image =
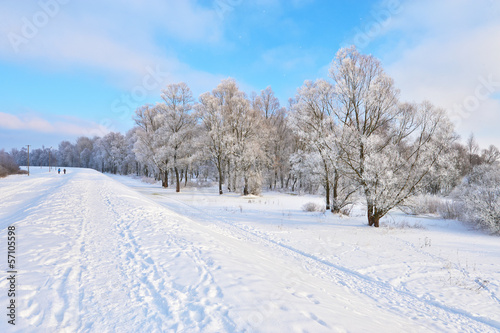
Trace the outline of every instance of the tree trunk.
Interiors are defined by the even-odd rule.
[[[228,158],[227,165],[227,188],[230,193],[231,191],[231,163],[229,159]]]
[[[379,223],[380,219],[382,216],[377,210],[375,206],[372,204],[370,203],[366,206],[368,206],[367,212],[368,218],[368,222],[369,226],[373,226],[377,228],[379,227]]]
[[[188,176],[188,168],[186,168],[185,173],[185,186],[187,186]]]
[[[165,170],[164,172],[164,176],[162,182],[162,187],[168,188],[168,170]]]
[[[180,192],[180,177],[179,172],[177,167],[174,167],[175,174],[176,178],[176,192]]]
[[[333,204],[331,209],[332,213],[336,213],[336,214],[340,213],[340,208],[338,202],[338,184],[340,176],[338,171],[336,168],[334,172],[333,191]]]
[[[232,187],[233,192],[236,192],[237,190],[237,186],[236,171],[234,171],[233,174],[233,179],[232,183],[233,185],[233,189]]]
[[[246,196],[249,194],[248,189],[248,181],[247,177],[244,177],[244,186],[243,195]]]
[[[368,222],[369,226],[373,226],[374,222],[374,217],[373,219],[374,213],[374,208],[373,204],[369,203],[367,205],[367,214]]]
[[[330,210],[330,183],[327,176],[326,181],[326,195],[325,199],[326,203],[326,210]]]
[[[222,164],[220,156],[218,159],[218,164],[219,182],[219,194],[221,195],[223,194],[222,185]]]

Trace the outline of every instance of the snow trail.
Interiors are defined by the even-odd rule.
[[[16,327],[7,326],[6,320],[0,322],[0,332],[277,332],[330,332],[361,331],[410,332],[435,331],[496,332],[500,326],[495,320],[448,307],[330,261],[259,232],[236,225],[224,214],[208,214],[202,209],[162,195],[142,194],[95,171],[70,168],[67,175],[36,173],[29,177],[10,177],[0,181],[1,221],[0,239],[5,240],[7,225],[15,224],[19,238],[19,270],[17,303],[18,315]],[[0,304],[7,304],[6,292],[0,294]],[[6,290],[7,282],[3,277],[0,282],[0,290]],[[0,256],[6,258],[6,249],[2,245]],[[6,276],[3,265],[1,275]]]
[[[246,240],[262,244],[287,254],[297,259],[303,265],[308,265],[307,270],[312,274],[329,280],[336,285],[341,285],[357,293],[366,295],[379,303],[385,304],[385,307],[399,315],[403,314],[408,318],[417,320],[424,317],[431,316],[436,321],[434,329],[453,330],[459,331],[467,327],[473,331],[481,331],[491,329],[500,329],[500,322],[474,315],[465,311],[445,306],[431,299],[422,298],[407,291],[395,288],[387,283],[375,280],[369,277],[342,266],[337,265],[270,238],[260,233],[256,233],[238,226],[231,222],[224,216],[208,215],[196,206],[168,197],[161,202],[171,209],[179,211],[195,220],[207,222],[226,232],[229,230],[232,235],[240,239],[246,238]],[[182,209],[178,206],[184,206],[189,209]]]

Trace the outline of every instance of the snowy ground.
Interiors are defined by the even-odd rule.
[[[70,169],[68,175],[58,175],[45,169],[32,168],[32,176],[12,176],[0,180],[0,304],[7,313],[9,282],[7,278],[7,226],[16,226],[16,326],[9,325],[5,313],[0,321],[0,332],[257,332],[500,332],[500,238],[469,230],[457,222],[429,218],[413,218],[398,214],[387,217],[379,229],[366,227],[363,213],[354,211],[354,217],[342,218],[328,214],[302,212],[301,206],[309,201],[321,202],[321,197],[266,193],[261,197],[243,197],[233,194],[217,195],[213,188],[186,188],[180,194],[127,177],[108,177],[92,170]]]

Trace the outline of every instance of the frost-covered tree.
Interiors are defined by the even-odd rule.
[[[269,85],[267,88],[261,91],[260,95],[255,98],[254,106],[261,111],[264,118],[267,119],[274,117],[281,108],[278,98],[275,96],[274,92]]]
[[[483,149],[482,151],[481,158],[482,162],[488,164],[493,164],[497,163],[500,159],[500,153],[499,149],[495,146],[494,145],[490,145],[487,149]]]
[[[459,151],[457,151],[455,145],[451,145],[443,151],[438,160],[431,168],[429,173],[424,180],[424,183],[428,184],[423,191],[423,192],[435,195],[449,195],[457,185],[459,185],[462,179],[460,165],[457,161],[459,160]]]
[[[290,157],[292,146],[292,134],[287,122],[287,112],[286,108],[280,106],[280,103],[270,85],[258,95],[254,93],[251,98],[251,104],[253,109],[258,111],[262,119],[260,132],[263,136],[264,150],[266,156],[265,161],[266,176],[270,189],[276,189],[278,180],[282,189],[284,187],[285,177],[290,173]]]
[[[136,158],[134,151],[134,145],[137,140],[136,133],[137,127],[134,127],[125,133],[126,154],[124,158],[123,169],[123,174],[131,174],[135,173],[139,176],[139,164]]]
[[[232,185],[234,190],[241,184],[243,187],[243,194],[247,195],[251,192],[259,195],[262,184],[262,170],[266,158],[264,148],[268,135],[263,129],[263,117],[257,109],[251,107],[250,103],[243,92],[240,92],[234,80],[222,82],[222,90],[229,90],[234,92],[230,100],[227,100],[225,111],[226,124],[228,129],[229,142],[230,162],[234,167]],[[215,91],[216,96],[222,96],[217,94],[221,91]]]
[[[486,164],[475,167],[471,173],[465,178],[464,183],[457,188],[456,193],[458,197],[464,204],[466,217],[469,221],[477,223],[496,233],[500,232],[500,171],[497,166]]]
[[[123,173],[123,168],[124,160],[126,156],[126,143],[125,138],[122,133],[116,132],[110,132],[103,137],[98,139],[93,147],[96,147],[96,155],[101,164],[101,168],[102,172],[110,172],[114,174],[119,173]]]
[[[287,118],[287,112],[285,108],[281,107],[274,113],[272,117],[265,119],[265,123],[268,129],[267,132],[269,133],[266,147],[267,159],[270,163],[271,171],[269,179],[270,183],[270,187],[276,189],[278,180],[280,183],[280,187],[285,188],[285,179],[290,173],[291,168],[290,161],[290,157],[294,148],[293,134],[288,125]]]
[[[209,92],[202,94],[199,98],[200,104],[197,105],[198,115],[200,118],[202,123],[203,129],[204,146],[209,153],[211,159],[217,169],[218,174],[219,194],[223,194],[223,180],[224,165],[227,155],[227,148],[228,144],[226,136],[225,138],[226,129],[221,102]]]
[[[165,101],[157,106],[158,111],[157,120],[161,125],[155,134],[162,137],[163,145],[161,148],[163,154],[171,161],[170,165],[174,172],[176,183],[176,192],[180,192],[180,174],[181,170],[187,170],[190,162],[190,158],[194,155],[193,144],[193,137],[196,124],[196,119],[191,113],[193,106],[193,99],[192,94],[188,86],[184,83],[170,84],[167,88],[162,90],[161,98]]]
[[[24,147],[20,150],[14,147],[11,151],[10,154],[13,158],[14,159],[16,164],[19,165],[27,165],[27,149],[28,148]]]
[[[162,179],[162,186],[168,187],[168,170],[173,170],[176,182],[176,191],[179,192],[182,172],[186,174],[195,152],[193,144],[193,137],[196,124],[196,117],[192,114],[193,104],[193,97],[189,88],[185,83],[169,84],[163,91],[161,96],[164,102],[158,103],[154,106],[146,105],[138,108],[134,119],[139,128],[135,132],[136,141],[134,145],[134,151],[138,160],[144,165],[158,170]]]
[[[152,169],[159,172],[163,187],[168,187],[168,170],[170,166],[168,156],[165,149],[163,149],[164,143],[164,138],[158,134],[162,125],[159,115],[159,106],[144,105],[137,109],[134,119],[138,127],[135,133],[137,139],[134,145],[134,152],[139,162],[147,169],[149,169],[148,174]]]
[[[305,144],[304,149],[295,153],[303,156],[302,160],[316,160],[319,167],[310,170],[315,170],[314,174],[320,177],[319,182],[323,185],[325,192],[326,209],[332,209],[332,212],[337,213],[348,203],[350,198],[356,192],[356,187],[345,177],[340,169],[340,152],[334,142],[342,131],[335,123],[335,107],[336,101],[334,87],[328,82],[324,80],[317,80],[316,82],[306,81],[303,87],[299,89],[289,119],[290,126],[299,139]]]
[[[74,166],[78,160],[78,158],[76,150],[74,145],[68,141],[63,141],[59,144],[57,158],[59,166],[60,165],[66,167]]]
[[[83,136],[78,138],[77,139],[75,147],[76,153],[78,160],[78,166],[80,167],[89,168],[92,163],[92,154],[94,142],[96,139],[93,140],[87,137]]]
[[[480,150],[479,146],[476,141],[473,133],[472,132],[466,141],[466,145],[465,145],[467,153],[468,171],[469,172],[471,172],[474,167],[482,163],[479,154]]]
[[[202,122],[205,133],[205,145],[218,171],[219,187],[219,193],[222,194],[222,185],[224,181],[224,171],[226,171],[226,177],[228,188],[234,190],[241,184],[243,189],[243,194],[248,194],[250,185],[256,192],[262,184],[262,168],[265,155],[263,148],[265,140],[264,135],[261,131],[262,125],[262,118],[259,112],[254,108],[233,79],[225,79],[210,93],[206,93],[200,96],[200,103],[198,107],[199,116]]]
[[[437,109],[429,103],[423,103],[419,105],[398,103],[398,90],[394,87],[393,80],[385,74],[378,60],[371,56],[361,54],[353,47],[339,51],[330,68],[330,75],[334,82],[338,104],[335,109],[337,121],[342,128],[341,134],[335,141],[347,175],[357,182],[362,189],[366,201],[368,225],[378,227],[380,219],[392,209],[427,185],[425,182],[432,169],[440,161],[440,157],[454,140],[453,129],[443,110]]]

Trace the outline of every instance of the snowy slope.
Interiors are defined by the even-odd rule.
[[[300,212],[300,205],[319,198],[268,194],[261,198],[243,198],[236,195],[217,196],[208,191],[191,189],[180,195],[127,177],[108,177],[92,170],[70,169],[66,176],[35,169],[30,177],[13,176],[0,180],[0,258],[7,258],[5,242],[8,225],[15,225],[18,238],[17,320],[14,328],[4,318],[0,323],[0,332],[220,332],[246,331],[271,332],[422,332],[433,331],[494,332],[500,330],[499,271],[500,242],[498,238],[467,231],[463,226],[449,226],[449,222],[431,220],[422,222],[427,229],[366,228],[362,217],[342,219],[328,215]],[[8,304],[6,259],[1,261],[0,304]]]

